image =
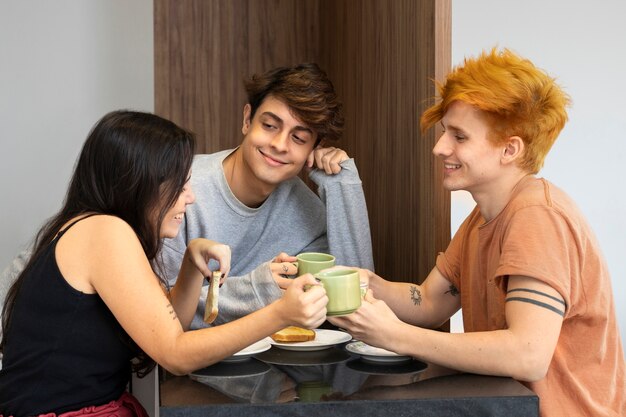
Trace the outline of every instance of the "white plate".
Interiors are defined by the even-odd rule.
[[[361,341],[358,341],[347,344],[345,349],[360,356],[362,360],[371,362],[384,363],[399,362],[408,361],[412,359],[410,356],[399,355],[399,354],[380,348],[371,346]]]
[[[301,342],[283,343],[272,340],[271,342],[273,345],[282,349],[297,351],[312,351],[326,349],[331,347],[348,341],[352,339],[348,333],[340,331],[324,329],[315,329],[316,336],[314,340],[305,342]]]
[[[260,375],[268,372],[271,368],[269,365],[259,360],[253,359],[237,362],[219,362],[208,367],[193,372],[188,376],[193,380],[206,384],[225,379],[232,379]]]
[[[222,360],[224,362],[239,362],[244,361],[252,357],[252,356],[270,349],[271,347],[271,338],[267,337],[256,342],[231,356]]]

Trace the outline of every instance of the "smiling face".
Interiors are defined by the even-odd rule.
[[[244,118],[242,130],[244,138],[240,147],[245,167],[245,174],[248,183],[260,188],[273,190],[280,183],[297,175],[302,169],[315,144],[317,136],[311,129],[295,117],[285,103],[271,96],[267,96],[257,110],[251,121],[250,116],[250,106],[246,105],[244,109]]]
[[[494,183],[497,183],[501,173],[501,158],[504,147],[495,145],[488,139],[489,127],[485,118],[481,111],[466,103],[459,101],[455,101],[449,107],[441,121],[444,131],[433,149],[433,154],[442,159],[444,166],[444,177],[443,186],[450,191],[465,190],[473,194],[490,191]]]
[[[162,238],[173,238],[177,236],[182,222],[187,205],[192,204],[195,200],[195,195],[192,190],[189,177],[188,178],[176,201],[173,206],[169,208],[166,213],[161,225],[160,236]]]

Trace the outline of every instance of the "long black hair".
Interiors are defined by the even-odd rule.
[[[25,267],[9,290],[3,307],[1,352],[3,348],[15,300],[23,279],[47,246],[68,221],[83,214],[103,214],[117,216],[129,224],[135,232],[147,257],[155,268],[159,263],[156,258],[161,248],[160,228],[166,212],[176,201],[189,175],[195,149],[194,135],[170,121],[149,113],[122,110],[108,113],[93,127],[84,144],[75,167],[62,208],[40,230],[35,238],[34,251]],[[146,370],[153,365],[138,348],[139,366],[135,366],[135,371]],[[157,273],[163,285],[167,285],[166,281]]]

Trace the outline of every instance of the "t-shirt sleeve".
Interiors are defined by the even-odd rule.
[[[550,207],[540,206],[529,206],[516,211],[509,221],[508,226],[503,236],[500,263],[496,271],[497,276],[519,275],[531,277],[549,285],[561,294],[568,307],[570,303],[571,281],[572,272],[578,269],[579,258],[574,233],[570,225],[558,211]]]

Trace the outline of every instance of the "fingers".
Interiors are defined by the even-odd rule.
[[[309,328],[312,329],[317,328],[323,324],[326,320],[326,310],[324,307],[323,312],[321,312],[319,316],[312,324]]]
[[[308,285],[321,287],[321,286],[318,280],[310,273],[307,273],[300,276],[294,280],[294,283],[299,287],[304,289],[304,287]]]
[[[326,305],[328,302],[328,298],[324,289],[311,274],[305,274],[293,280],[283,297],[285,301],[290,307],[290,311],[286,317],[295,325],[300,327],[313,328],[317,327],[325,321],[326,317]]]
[[[189,253],[190,253],[192,262],[204,277],[211,277],[212,273],[208,266],[210,259],[219,262],[219,270],[222,275],[222,279],[225,279],[230,270],[231,256],[231,251],[229,246],[224,244],[205,239],[193,239],[188,246]]]
[[[280,254],[275,257],[272,261],[273,263],[292,262],[296,262],[297,258],[294,256],[289,255],[285,252],[281,252]]]
[[[374,297],[373,292],[371,289],[368,289],[364,297],[364,300],[370,303],[377,301],[378,300]]]
[[[274,279],[276,283],[279,287],[280,289],[285,290],[289,288],[289,287],[293,282],[293,280],[289,278],[285,278],[281,277],[278,275],[273,274]]]
[[[298,269],[293,263],[289,262],[276,262],[270,264],[270,268],[273,275],[297,275]]]
[[[193,263],[196,267],[203,277],[208,277],[209,279],[212,275],[212,271],[208,268],[208,266],[207,262],[204,257],[200,256],[192,256],[191,259]]]
[[[226,275],[228,274],[222,273],[220,279],[220,288],[223,285],[226,280]]]
[[[316,149],[314,149],[314,150],[310,152],[307,158],[306,165],[308,168],[312,168],[314,164],[315,160],[315,153]]]
[[[221,277],[220,282],[224,282],[230,271],[230,264],[223,264],[221,261],[219,270],[221,273]]]
[[[348,157],[346,152],[341,149],[333,147],[327,147],[325,148],[317,148],[312,152],[314,160],[314,166],[319,169],[323,169],[327,175],[331,175],[339,173],[342,169],[340,163],[350,158]]]
[[[219,243],[206,240],[207,244],[206,248],[202,251],[205,259],[206,264],[211,259],[213,259],[219,263],[219,270],[222,274],[222,279],[225,279],[228,274],[230,270],[231,256],[231,250],[229,246],[224,244]]]

